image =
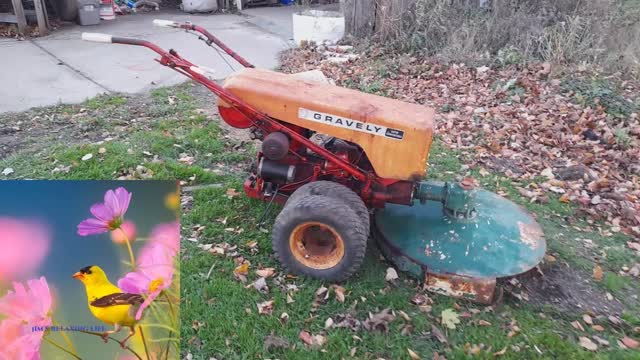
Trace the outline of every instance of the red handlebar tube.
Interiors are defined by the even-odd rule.
[[[114,43],[147,47],[160,55],[161,59],[156,59],[159,63],[172,69],[194,80],[208,88],[220,98],[243,114],[247,119],[257,127],[268,131],[266,132],[280,131],[285,133],[296,140],[304,144],[308,148],[327,159],[338,167],[355,177],[356,179],[370,183],[372,174],[366,174],[361,170],[322,147],[314,143],[302,135],[283,125],[278,121],[253,108],[242,100],[202,74],[192,69],[197,66],[179,56],[174,50],[166,51],[153,43],[143,40],[128,38],[112,37],[110,42]],[[245,61],[250,67],[254,66]]]
[[[256,67],[241,56],[232,50],[216,37],[210,33],[205,29],[199,26],[188,23],[181,23],[178,27],[186,30],[190,30],[198,32],[204,35],[207,39],[207,44],[213,43],[215,44],[224,51],[235,60],[246,68],[252,68]]]

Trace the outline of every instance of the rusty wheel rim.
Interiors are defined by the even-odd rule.
[[[333,227],[317,222],[306,222],[296,226],[291,233],[289,239],[289,244],[291,252],[297,261],[310,268],[320,270],[332,268],[338,264],[344,256],[344,242],[342,238]]]

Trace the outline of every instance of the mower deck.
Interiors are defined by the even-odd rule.
[[[478,297],[478,292],[488,292],[497,278],[513,276],[527,271],[536,266],[543,258],[546,248],[546,243],[541,229],[533,217],[518,205],[491,192],[478,189],[475,197],[477,214],[473,219],[456,219],[444,214],[442,202],[431,201],[421,204],[417,201],[411,206],[389,204],[383,209],[376,211],[373,232],[387,258],[401,269],[425,281],[427,287],[434,286],[436,291],[463,297]],[[488,302],[480,296],[479,302]],[[450,279],[449,284],[442,283]]]

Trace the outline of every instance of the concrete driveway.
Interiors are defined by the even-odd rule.
[[[206,28],[233,49],[258,67],[271,68],[277,66],[277,53],[289,47],[288,34],[258,25],[247,15],[193,15],[175,11],[167,12],[163,11],[116,17],[115,21],[103,21],[98,26],[67,26],[46,37],[23,41],[0,39],[0,112],[22,111],[30,108],[51,105],[58,103],[78,103],[101,93],[121,92],[134,93],[145,91],[155,87],[172,85],[185,81],[185,77],[155,62],[156,54],[148,49],[140,47],[88,42],[80,40],[82,32],[100,32],[122,37],[131,37],[149,40],[166,49],[173,48],[182,56],[195,64],[215,69],[215,78],[222,79],[233,71],[219,54],[196,37],[181,30],[152,26],[152,20],[156,18],[180,21],[190,21]],[[224,54],[225,59],[237,70],[242,67]]]

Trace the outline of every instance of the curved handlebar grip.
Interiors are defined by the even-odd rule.
[[[87,33],[83,32],[82,35],[82,40],[87,41],[99,42],[108,43],[112,43],[112,35],[99,33]]]
[[[154,26],[165,27],[169,27],[174,28],[179,27],[179,24],[177,22],[168,20],[155,19],[153,20],[153,24]]]

